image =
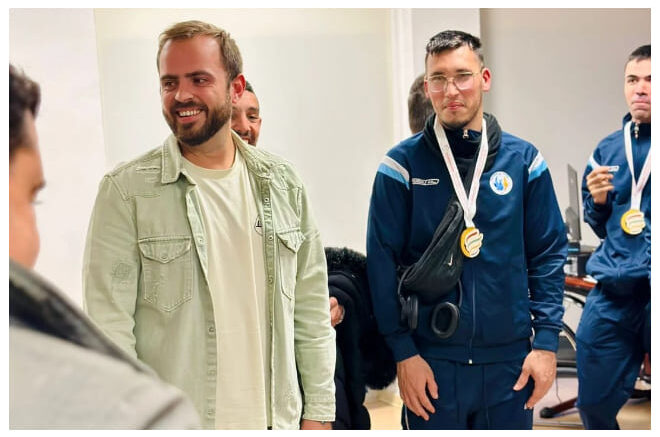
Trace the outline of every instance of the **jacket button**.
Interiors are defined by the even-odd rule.
[[[268,279],[269,284],[272,284],[273,282],[273,277],[271,276],[269,276]]]
[[[267,197],[265,198],[264,199],[264,203],[268,204],[269,202],[269,198]]]
[[[268,241],[273,241],[273,236],[271,235],[268,236]]]
[[[215,329],[213,325],[209,326],[208,330],[209,334],[213,334],[215,333]]]

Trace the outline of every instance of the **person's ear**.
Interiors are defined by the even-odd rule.
[[[231,81],[230,85],[231,99],[231,104],[235,104],[239,101],[243,94],[246,86],[246,82],[245,78],[243,74],[239,74]]]
[[[482,91],[487,93],[490,89],[491,85],[491,73],[489,69],[484,67],[481,72],[482,84]]]

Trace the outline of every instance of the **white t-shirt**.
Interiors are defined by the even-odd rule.
[[[216,429],[265,429],[271,425],[270,408],[270,344],[271,332],[265,275],[262,233],[255,197],[250,186],[246,163],[237,149],[232,167],[226,170],[216,170],[199,167],[183,158],[183,166],[197,185],[208,244],[208,280],[214,308],[218,354],[216,416]]]

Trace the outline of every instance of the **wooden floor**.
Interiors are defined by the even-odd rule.
[[[371,418],[372,430],[401,430],[401,401],[394,387],[385,390],[369,392],[365,403]],[[621,429],[628,430],[651,430],[651,402],[647,399],[631,399],[622,409],[617,417]],[[535,409],[534,429],[583,429],[577,410],[572,408],[559,417],[548,419],[541,419],[538,412],[541,409]],[[552,388],[539,404],[541,406],[552,405],[557,402],[556,396],[559,391]],[[560,381],[560,388],[563,382]]]

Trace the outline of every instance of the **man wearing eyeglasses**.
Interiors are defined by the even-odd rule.
[[[492,85],[491,71],[484,66],[480,39],[462,31],[444,31],[431,38],[426,48],[425,88],[436,114],[427,120],[423,133],[404,140],[387,153],[377,171],[372,192],[367,233],[367,264],[376,318],[397,363],[398,386],[403,400],[402,425],[410,429],[532,429],[532,408],[551,387],[556,371],[556,353],[563,312],[562,301],[567,238],[548,168],[539,150],[529,143],[501,130],[494,116],[483,112],[483,95]],[[459,257],[448,262],[463,262],[460,280],[449,292],[431,301],[414,300],[415,290],[398,291],[397,271],[418,261],[432,239],[450,201],[458,199],[463,210]],[[448,330],[448,316],[436,310],[453,303],[455,330]]]

